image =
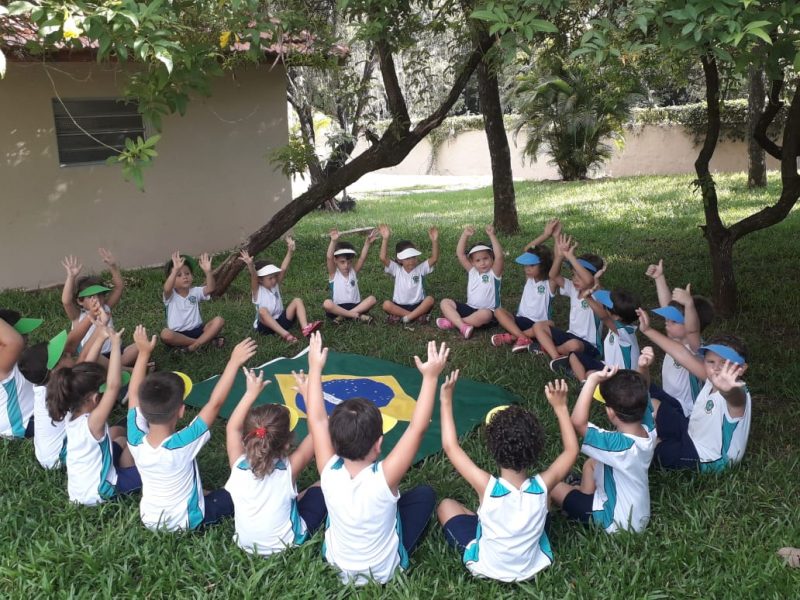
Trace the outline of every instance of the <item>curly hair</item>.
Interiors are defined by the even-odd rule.
[[[244,442],[245,454],[255,478],[262,479],[273,471],[275,460],[286,456],[288,448],[293,438],[293,434],[290,428],[290,417],[289,412],[284,406],[276,404],[268,404],[252,408],[246,416],[244,426],[245,435]],[[256,430],[264,430],[263,437],[255,434]]]
[[[517,405],[513,405],[496,413],[485,427],[485,432],[488,449],[499,467],[522,471],[535,465],[544,447],[545,435],[540,423],[533,413]]]

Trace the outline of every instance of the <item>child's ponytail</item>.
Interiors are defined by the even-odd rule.
[[[273,471],[275,460],[286,456],[292,437],[290,426],[289,411],[281,405],[268,404],[251,409],[245,418],[244,431],[244,445],[246,458],[255,477],[260,479],[268,475]]]
[[[100,387],[106,379],[106,372],[103,367],[95,363],[82,363],[72,367],[65,367],[58,369],[51,373],[47,386],[46,405],[51,419],[55,422],[63,421],[67,414],[81,408],[91,394],[98,393]]]

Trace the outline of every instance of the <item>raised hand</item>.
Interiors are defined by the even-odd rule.
[[[112,346],[119,348],[122,344],[121,342],[122,336],[125,330],[124,328],[117,331],[112,328],[108,326],[105,326],[105,330],[108,332],[108,336],[111,341]]]
[[[301,370],[298,372],[292,370],[292,374],[295,380],[296,385],[292,387],[293,390],[301,394],[306,399],[308,395],[308,378],[306,374]]]
[[[475,228],[471,226],[466,226],[463,231],[463,235],[467,237],[472,237],[475,233]]]
[[[149,338],[146,329],[143,325],[139,324],[134,331],[133,337],[134,343],[139,353],[144,353],[151,354],[155,349],[157,342],[157,336],[155,335]]]
[[[619,368],[617,365],[613,366],[605,365],[602,370],[592,372],[587,379],[593,379],[595,384],[598,384],[609,379],[614,376],[618,372]]]
[[[439,231],[437,227],[433,226],[433,227],[429,228],[428,233],[430,240],[433,242],[437,241],[439,237]]]
[[[543,234],[549,237],[553,237],[559,234],[561,228],[560,224],[560,220],[557,218],[553,218],[548,221],[545,226],[543,230]],[[556,230],[558,227],[558,233]]]
[[[310,336],[308,356],[309,367],[310,369],[315,368],[321,371],[326,363],[328,351],[328,348],[323,348],[321,335],[319,332],[315,332]]]
[[[288,251],[293,252],[295,251],[296,247],[296,243],[293,237],[289,236],[288,235],[285,239],[287,246]]]
[[[263,380],[263,369],[257,372],[253,369],[248,369],[245,367],[241,367],[246,380],[246,394],[252,397],[258,397],[263,390],[270,382],[270,380]]]
[[[450,350],[444,342],[441,345],[438,349],[435,341],[429,341],[427,348],[428,354],[427,361],[423,363],[421,359],[415,355],[414,359],[417,369],[421,372],[423,376],[431,376],[438,377],[443,370],[450,352]]]
[[[254,264],[254,260],[247,250],[243,249],[240,252],[238,259],[244,263],[248,268]]]
[[[580,292],[579,297],[581,299],[585,299],[589,297],[596,291],[600,288],[600,284],[597,278],[595,278],[594,283],[591,287],[585,289]]]
[[[62,265],[65,269],[69,278],[76,278],[80,273],[82,269],[82,264],[79,264],[77,257],[70,255],[65,257],[62,261]]]
[[[440,401],[443,403],[448,403],[452,402],[453,392],[459,376],[459,370],[457,369],[447,375],[444,382],[440,388]]]
[[[693,303],[693,299],[691,291],[691,284],[687,284],[686,288],[675,288],[672,293],[672,300],[677,302],[684,306],[686,306],[691,303]]]
[[[721,369],[710,374],[709,378],[713,386],[722,393],[727,393],[735,389],[745,387],[745,382],[740,379],[743,372],[742,366],[726,360]]]
[[[97,318],[94,314],[90,313],[88,318],[90,319],[96,330],[100,336],[103,340],[111,338],[112,329],[108,325],[108,317],[104,320]],[[106,312],[102,311],[104,313]]]
[[[649,316],[645,310],[640,307],[636,311],[637,316],[639,321],[639,328],[642,333],[646,332],[651,328]]]
[[[366,239],[367,242],[371,244],[372,243],[376,240],[377,240],[380,235],[379,231],[377,228],[373,228],[369,233]]]
[[[649,368],[653,362],[655,357],[653,347],[651,346],[647,346],[642,348],[638,361],[638,367],[645,368]]]
[[[378,229],[379,232],[382,237],[382,238],[387,239],[389,238],[391,234],[391,230],[387,224],[379,224]]]
[[[244,365],[248,360],[254,356],[257,350],[257,345],[255,341],[248,337],[237,344],[232,351],[230,361],[231,362],[240,366]]]
[[[647,269],[645,275],[653,279],[656,279],[663,276],[664,272],[663,267],[663,259],[660,259],[658,264],[653,264],[649,265]]]
[[[550,381],[545,386],[545,395],[549,403],[554,409],[562,406],[566,407],[567,405],[568,386],[564,379]]]
[[[171,258],[174,272],[177,271],[184,265],[185,261],[184,257],[180,253],[177,249],[172,255]]]
[[[338,240],[340,236],[338,229],[334,228],[329,231],[329,236],[332,241],[338,241]]]
[[[103,262],[111,269],[115,268],[118,265],[114,256],[110,251],[105,248],[100,247],[102,248],[98,248],[98,252]]]
[[[494,236],[495,234],[495,230],[494,226],[490,224],[491,225],[488,225],[484,228],[486,233],[490,238]]]
[[[206,273],[210,272],[212,269],[212,265],[210,257],[208,253],[202,253],[198,258],[198,264],[203,272]]]

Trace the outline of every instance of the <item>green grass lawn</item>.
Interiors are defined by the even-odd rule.
[[[0,442],[0,597],[94,596],[177,597],[331,597],[350,596],[496,598],[515,595],[548,598],[689,598],[791,598],[800,594],[800,571],[787,569],[774,553],[780,546],[800,545],[798,397],[800,330],[800,303],[796,289],[798,220],[797,210],[784,223],[741,241],[735,248],[741,311],[734,319],[713,324],[712,331],[731,331],[746,338],[751,354],[747,379],[753,395],[753,423],[748,452],[741,466],[721,476],[651,473],[652,519],[645,533],[608,535],[553,516],[551,535],[556,561],[532,582],[509,585],[478,580],[468,575],[434,523],[407,572],[381,590],[373,586],[357,592],[340,586],[336,574],[320,560],[321,534],[303,546],[266,560],[254,558],[234,546],[232,521],[201,534],[153,534],[141,526],[135,497],[93,508],[74,507],[67,500],[64,473],[43,471],[35,461],[32,442]],[[610,262],[604,285],[625,287],[641,294],[644,306],[657,306],[654,285],[643,273],[649,263],[663,257],[670,285],[691,283],[698,293],[711,293],[707,247],[701,235],[702,204],[688,177],[629,178],[602,182],[519,184],[516,192],[523,234],[501,240],[512,259],[552,215],[560,217],[567,233],[577,236],[582,251],[598,252]],[[282,290],[285,300],[300,294],[318,319],[327,290],[324,233],[332,226],[345,229],[388,222],[394,230],[393,241],[409,237],[428,255],[427,227],[436,223],[441,231],[442,258],[427,286],[436,298],[465,296],[466,278],[453,253],[463,225],[488,223],[492,214],[491,189],[449,193],[424,193],[364,199],[352,214],[310,214],[294,229],[299,248]],[[552,376],[544,359],[490,347],[488,330],[467,341],[426,326],[410,331],[384,324],[378,309],[376,325],[324,326],[323,338],[333,350],[369,355],[407,364],[432,336],[452,344],[451,364],[469,378],[501,385],[522,397],[544,423],[550,436],[542,467],[559,452],[558,430],[541,389]],[[160,270],[126,271],[127,290],[113,316],[128,338],[139,321],[156,332],[163,326]],[[223,299],[202,305],[204,318],[224,315],[229,342],[250,335],[254,313],[244,272]],[[476,508],[478,500],[442,455],[435,455],[408,472],[407,485],[430,482],[441,497],[452,496]],[[751,192],[743,175],[718,177],[723,219],[730,221],[772,202],[778,194],[775,173],[767,192]],[[56,290],[37,293],[0,292],[0,304],[47,320],[34,342],[67,326]],[[169,353],[161,348],[154,354],[160,368],[186,371],[198,380],[222,371],[228,351],[208,350],[193,356]],[[223,486],[229,472],[224,450],[224,428],[220,423],[198,459],[206,488]],[[389,298],[393,282],[382,273],[377,246],[360,276],[361,294]],[[509,261],[504,280],[504,305],[516,307],[524,279],[521,268]],[[261,338],[255,364],[300,350],[273,337]],[[466,450],[487,470],[494,470],[477,431],[465,439]],[[279,243],[264,255],[279,262],[285,249]],[[565,322],[567,303],[561,298],[556,307],[556,319]],[[304,486],[317,477],[310,468],[301,478]]]

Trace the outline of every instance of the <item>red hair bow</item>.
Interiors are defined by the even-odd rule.
[[[259,427],[251,431],[249,435],[251,435],[257,437],[261,439],[265,438],[267,431],[268,430],[264,427]]]

